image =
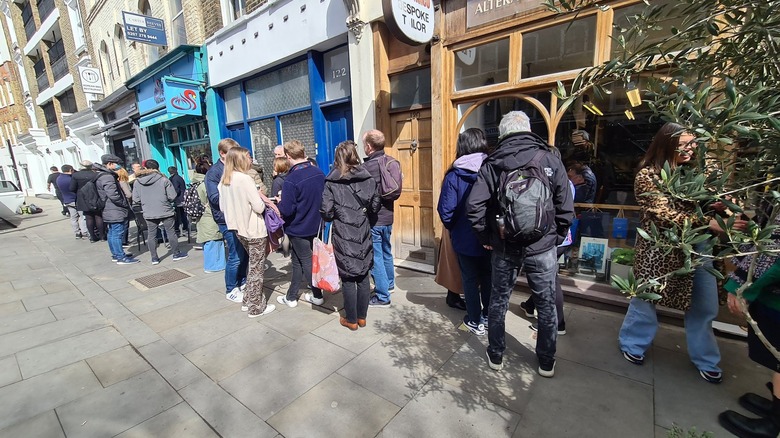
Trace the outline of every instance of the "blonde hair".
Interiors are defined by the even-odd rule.
[[[226,138],[221,140],[218,144],[218,151],[221,153],[225,153],[225,154],[231,149],[236,147],[240,147],[240,145],[234,140],[230,138]]]
[[[275,158],[273,164],[275,174],[282,174],[288,172],[290,168],[289,162],[286,158],[282,157]]]
[[[284,150],[286,154],[290,158],[294,160],[299,160],[305,158],[305,150],[304,146],[300,141],[296,140],[292,140],[284,144]]]
[[[250,152],[248,149],[238,146],[229,149],[225,158],[225,163],[224,172],[221,181],[222,185],[229,186],[232,179],[232,175],[234,171],[245,173],[251,168]]]
[[[122,182],[128,182],[129,180],[129,175],[127,171],[123,168],[119,168],[116,172],[118,176],[118,180]]]

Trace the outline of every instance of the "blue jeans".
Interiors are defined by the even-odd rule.
[[[538,328],[536,352],[540,364],[549,365],[554,361],[557,337],[557,317],[555,305],[555,279],[557,275],[557,266],[556,249],[552,248],[545,252],[530,256],[518,256],[492,251],[492,289],[488,319],[488,353],[492,356],[502,357],[506,348],[505,335],[505,319],[512,291],[521,267],[524,271],[535,302],[538,318]]]
[[[483,315],[487,317],[489,308],[492,284],[491,277],[491,259],[490,255],[478,256],[469,256],[461,254],[457,254],[459,265],[461,272],[462,282],[466,305],[468,318],[473,323],[479,324],[480,320]]]
[[[371,228],[371,233],[373,245],[374,263],[371,272],[374,279],[376,295],[378,300],[382,302],[390,302],[390,295],[389,291],[395,287],[394,278],[394,269],[393,258],[391,250],[391,242],[392,224],[385,226],[376,226]]]
[[[716,279],[701,266],[695,270],[690,308],[685,314],[685,327],[688,350],[690,359],[699,370],[719,372],[720,353],[718,345],[712,329],[712,323],[718,313],[718,299]],[[635,298],[631,301],[619,334],[619,343],[621,350],[637,356],[644,356],[652,343],[658,328],[658,321],[654,304]]]
[[[249,258],[247,253],[243,246],[239,241],[235,230],[228,230],[226,225],[218,224],[218,227],[224,238],[227,248],[228,254],[225,271],[226,294],[229,294],[233,289],[242,285],[246,282]]]
[[[125,231],[127,228],[127,223],[123,222],[116,223],[107,223],[108,227],[108,231],[107,236],[108,244],[112,257],[119,259],[125,258],[125,254],[122,245]]]

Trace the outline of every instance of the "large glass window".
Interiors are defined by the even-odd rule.
[[[596,15],[570,23],[564,23],[524,34],[522,40],[521,77],[526,78],[567,71],[593,65],[596,41]]]
[[[308,77],[308,65],[306,60],[278,69],[246,82],[245,86],[247,99],[249,118],[255,118],[305,107],[310,106],[310,97]]]
[[[500,40],[459,51],[455,53],[455,90],[458,91],[487,85],[508,82],[509,38]]]
[[[236,86],[229,87],[224,90],[224,97],[226,109],[226,121],[228,124],[243,121],[243,113],[241,95],[241,89],[240,85],[234,85]]]
[[[493,99],[485,103],[471,112],[462,126],[462,130],[473,128],[479,128],[485,132],[490,148],[494,148],[498,142],[499,136],[498,126],[503,115],[510,111],[524,111],[529,117],[532,131],[547,141],[548,135],[548,128],[543,114],[539,111],[532,104],[525,100],[511,97]],[[550,92],[539,92],[537,93],[525,93],[541,102],[545,107],[550,108]],[[458,110],[461,117],[471,107],[473,103],[458,104]]]
[[[58,100],[59,100],[62,113],[74,113],[78,112],[77,106],[76,99],[73,88],[71,88],[60,96],[59,96]]]
[[[348,47],[345,46],[331,51],[324,54],[324,76],[326,96],[326,100],[334,100],[350,96],[350,71]]]
[[[626,29],[637,28],[638,17],[646,8],[664,6],[663,16],[668,17],[661,20],[654,27],[646,29],[641,29],[640,37],[632,39],[630,43],[626,48],[630,53],[641,46],[645,46],[656,43],[671,35],[671,28],[680,28],[686,19],[690,20],[692,18],[683,16],[675,12],[671,6],[672,1],[668,0],[656,0],[651,3],[652,6],[648,6],[643,3],[624,8],[619,8],[614,11],[613,26],[613,35],[619,35],[621,29]],[[619,57],[623,50],[619,43],[613,40],[612,43],[612,58]],[[679,44],[679,41],[675,40],[666,43],[665,45]],[[659,53],[669,50],[660,46]]]
[[[316,153],[312,115],[312,111],[304,111],[298,113],[290,114],[279,117],[282,133],[282,143],[292,140],[296,140],[300,141],[304,144],[307,156],[315,159]]]
[[[187,36],[183,11],[182,0],[171,0],[171,8],[173,16],[171,32],[172,41],[170,46],[173,47],[187,43]]]
[[[249,124],[251,136],[254,160],[262,165],[264,182],[268,185],[271,180],[272,176],[274,155],[273,150],[278,144],[278,138],[275,118],[271,118],[253,122]]]
[[[35,22],[33,17],[32,8],[30,1],[26,1],[22,7],[21,15],[24,25],[26,35],[28,40],[33,36],[36,30]]]
[[[430,68],[425,68],[397,74],[390,77],[391,104],[391,109],[403,108],[407,108],[419,106],[425,106],[431,104],[431,85]]]

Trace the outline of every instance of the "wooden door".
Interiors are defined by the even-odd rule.
[[[390,141],[385,150],[387,154],[392,155],[400,161],[403,174],[403,189],[400,198],[396,201],[393,231],[393,255],[401,265],[406,262],[434,265],[434,232],[433,225],[435,210],[433,203],[432,156],[432,142],[431,113],[430,108],[393,114],[390,116],[391,130]]]

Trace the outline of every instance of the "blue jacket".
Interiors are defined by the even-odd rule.
[[[76,198],[76,193],[70,190],[70,185],[72,177],[70,174],[61,173],[57,178],[55,182],[55,186],[58,187],[59,191],[61,194],[61,199],[63,204],[75,204]]]
[[[210,168],[206,174],[205,179],[206,192],[214,221],[219,225],[226,225],[224,214],[220,209],[219,204],[219,195],[218,186],[223,175],[224,171],[224,164],[221,160],[217,160]]]
[[[183,206],[184,200],[184,195],[187,188],[184,180],[182,176],[177,173],[170,176],[169,180],[173,186],[176,193],[176,197],[174,201],[175,206],[179,207]]]
[[[488,253],[480,243],[466,215],[468,198],[472,188],[477,179],[478,175],[476,170],[461,167],[457,167],[458,161],[445,175],[437,208],[437,210],[443,224],[450,232],[453,249],[456,253],[472,257],[486,256]]]
[[[320,169],[307,161],[296,165],[291,168],[283,184],[281,199],[278,207],[285,222],[285,234],[295,237],[310,237],[318,234],[321,221],[320,211],[325,182],[325,175]]]

